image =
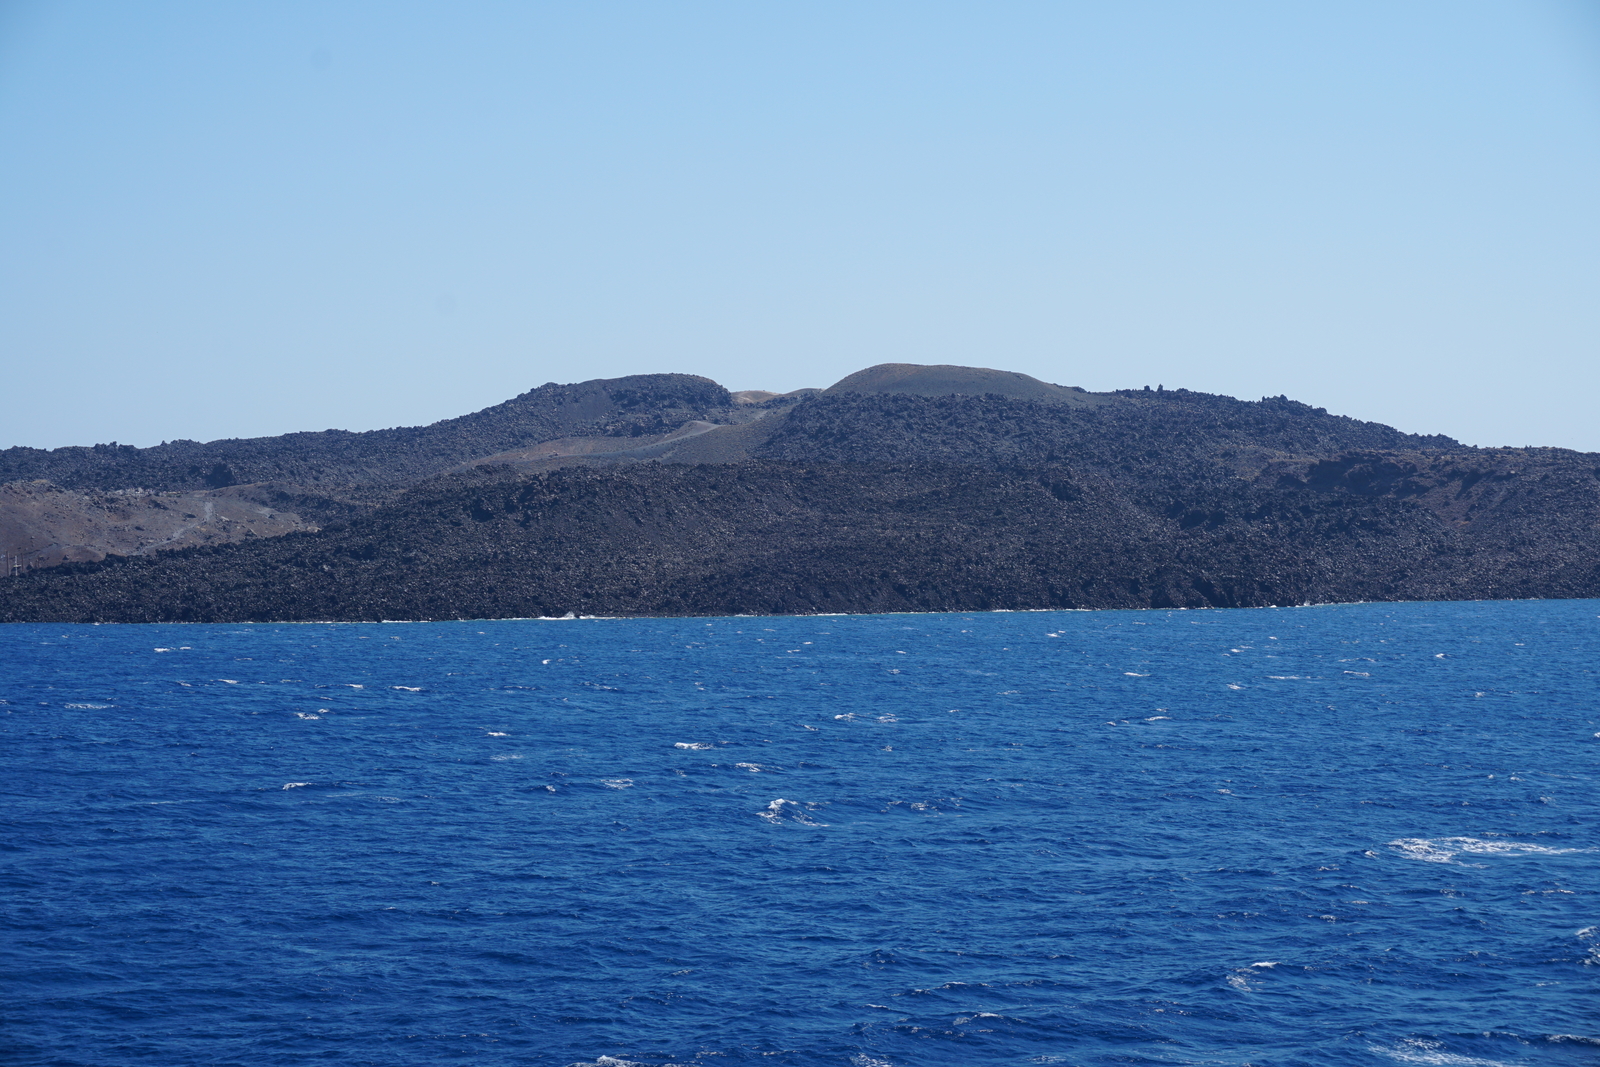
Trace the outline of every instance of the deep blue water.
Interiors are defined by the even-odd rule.
[[[1600,601],[1550,601],[1243,610],[347,625],[0,627],[0,901],[0,1062],[12,1065],[565,1064],[976,1065],[1593,1064],[1600,1060]]]

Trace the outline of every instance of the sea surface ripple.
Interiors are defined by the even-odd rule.
[[[8,626],[0,630],[0,919],[0,1061],[12,1065],[528,1064],[1093,1065],[1593,1064],[1600,1061],[1600,601],[1542,601],[1231,610],[305,625]]]

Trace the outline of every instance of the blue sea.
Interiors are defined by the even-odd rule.
[[[298,625],[11,626],[0,628],[0,915],[0,1063],[21,1065],[795,1065],[1558,1065],[1600,1063],[1600,600],[1216,610]]]

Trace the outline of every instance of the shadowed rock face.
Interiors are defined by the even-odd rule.
[[[995,370],[887,365],[854,375],[826,391],[733,399],[705,379],[651,375],[649,389],[608,382],[544,388],[545,407],[520,409],[521,428],[579,427],[459,461],[457,472],[439,475],[407,453],[369,469],[367,487],[274,487],[276,507],[317,518],[322,530],[58,568],[0,582],[0,620],[104,621],[431,618],[586,614],[647,615],[1024,608],[1240,606],[1354,600],[1600,596],[1600,457],[1555,449],[1487,450],[1342,417],[1280,397],[1252,402],[1179,390],[1085,394]],[[695,398],[727,406],[691,408]]]

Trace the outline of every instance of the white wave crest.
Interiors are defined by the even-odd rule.
[[[820,827],[828,825],[812,819],[810,812],[821,805],[795,801],[782,798],[778,798],[769,803],[768,807],[757,814],[770,822],[776,823],[787,818],[807,826]]]
[[[1515,1067],[1509,1062],[1445,1052],[1439,1042],[1419,1039],[1406,1039],[1393,1048],[1371,1047],[1374,1051],[1400,1062],[1433,1065],[1444,1067]]]
[[[1436,863],[1451,863],[1459,854],[1487,855],[1524,854],[1559,855],[1592,850],[1576,848],[1557,848],[1524,842],[1483,840],[1469,837],[1448,837],[1436,839],[1403,838],[1388,842],[1389,847],[1394,848],[1407,858]]]
[[[1257,971],[1275,968],[1278,964],[1274,961],[1255,962],[1244,968],[1237,969],[1228,974],[1225,979],[1228,985],[1243,992],[1252,991],[1254,987],[1249,983],[1251,979],[1257,977]]]

